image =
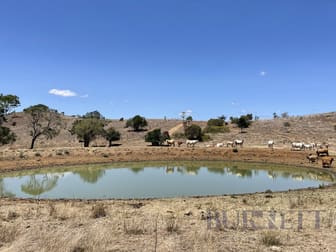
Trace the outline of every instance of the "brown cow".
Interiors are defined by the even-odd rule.
[[[324,156],[326,157],[322,157],[322,167],[325,168],[330,168],[332,163],[334,159],[335,158],[328,156]]]
[[[309,161],[309,163],[314,163],[318,160],[318,156],[313,154],[309,154],[307,157],[307,158]]]
[[[329,155],[328,150],[328,148],[323,148],[325,149],[318,149],[316,152],[317,156],[328,156]]]

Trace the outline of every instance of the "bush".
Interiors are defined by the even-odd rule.
[[[290,127],[292,125],[287,121],[286,122],[285,121],[283,125],[285,126],[283,127]]]
[[[223,126],[224,124],[224,120],[219,118],[217,119],[210,119],[207,121],[207,125],[208,127],[215,126]]]
[[[168,132],[161,133],[161,129],[155,129],[149,132],[145,135],[145,142],[151,142],[153,146],[157,146],[161,145],[164,141],[170,138]]]
[[[92,209],[92,217],[95,218],[105,217],[106,215],[106,213],[104,205],[100,204],[93,206]]]
[[[208,126],[204,129],[204,133],[226,133],[230,132],[230,129],[226,126]]]
[[[185,128],[185,135],[187,139],[193,140],[197,140],[201,141],[202,139],[202,130],[200,126],[193,124],[191,125],[190,126]]]
[[[261,240],[264,245],[269,246],[277,246],[281,245],[281,243],[280,239],[276,233],[272,232],[267,232],[265,233],[264,233]]]

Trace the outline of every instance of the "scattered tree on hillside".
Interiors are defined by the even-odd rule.
[[[16,139],[16,135],[7,127],[2,126],[3,123],[6,122],[6,116],[16,107],[20,105],[19,99],[17,96],[13,95],[6,95],[0,94],[0,146],[6,144],[13,143]]]
[[[126,123],[126,128],[131,127],[135,130],[133,131],[139,131],[148,125],[147,121],[146,121],[145,117],[139,116],[141,115],[137,115],[132,118],[128,119]]]
[[[96,110],[97,111],[88,112],[82,117],[87,118],[93,118],[100,119],[104,120],[105,118],[100,112]]]
[[[30,148],[33,149],[35,142],[39,137],[44,136],[48,139],[51,139],[59,134],[60,129],[61,125],[60,115],[56,110],[52,109],[47,106],[42,104],[37,105],[31,106],[23,110],[29,116],[30,126],[30,134],[32,138]]]
[[[201,141],[202,139],[202,131],[201,127],[195,124],[193,124],[185,128],[185,135],[187,139],[192,140],[197,140]]]
[[[153,146],[157,146],[162,145],[162,144],[165,140],[170,139],[169,134],[169,133],[165,131],[166,132],[161,133],[161,129],[155,129],[149,132],[145,135],[145,142],[151,142]]]
[[[289,116],[288,112],[283,112],[281,115],[282,118],[288,118]]]
[[[188,121],[193,121],[193,120],[192,116],[189,116],[185,119]]]
[[[106,131],[105,129],[104,135],[105,139],[109,142],[109,147],[113,146],[112,145],[112,141],[116,141],[120,140],[120,132],[119,132],[112,127],[109,127]]]
[[[273,114],[273,118],[275,119],[279,118],[279,117],[275,111]]]
[[[216,119],[212,119],[212,118],[207,121],[207,126],[223,126],[225,122],[224,119],[220,118]]]
[[[248,128],[251,124],[252,123],[253,115],[251,114],[246,114],[248,115],[243,115],[238,118],[231,117],[231,119],[230,117],[232,123],[236,124],[241,130],[241,133],[244,128]]]
[[[226,117],[222,116],[215,119],[212,118],[207,121],[207,126],[204,130],[205,133],[224,133],[229,132],[229,128],[224,125],[225,123],[224,118]]]
[[[75,121],[73,124],[71,130],[70,128],[70,133],[73,135],[77,135],[77,138],[84,143],[84,147],[89,147],[90,142],[100,135],[104,135],[104,121],[100,119],[94,118],[83,118],[85,119],[80,119]]]

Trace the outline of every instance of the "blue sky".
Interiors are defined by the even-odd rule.
[[[222,115],[229,117],[249,113],[264,118],[271,118],[273,113],[288,112],[290,116],[335,111],[336,75],[336,1],[330,0],[253,0],[211,0],[207,1],[189,0],[94,0],[59,0],[55,1],[35,0],[0,0],[0,93],[18,95],[22,104],[18,111],[31,105],[42,103],[69,115],[98,110],[107,118],[131,117],[138,113],[148,118],[179,118],[179,112],[190,110],[194,119],[204,120]]]

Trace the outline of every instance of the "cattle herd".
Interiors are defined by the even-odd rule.
[[[323,168],[330,168],[334,159],[333,157],[329,156],[329,151],[328,147],[329,147],[327,143],[319,144],[315,143],[293,142],[292,141],[290,150],[295,151],[316,151],[313,153],[309,153],[307,157],[309,163],[316,163],[321,158]],[[243,147],[244,139],[236,139],[231,141],[210,144],[205,145],[205,147],[218,147],[216,148],[225,147],[229,147],[234,148],[239,147]],[[196,140],[186,140],[185,142],[172,139],[166,140],[167,146],[176,146],[180,147],[184,142],[187,147],[194,147],[200,141]],[[273,149],[275,144],[274,140],[269,140],[267,143],[268,148]]]

